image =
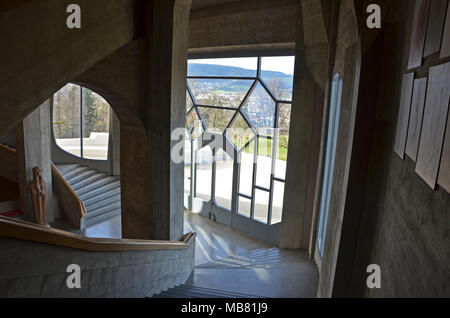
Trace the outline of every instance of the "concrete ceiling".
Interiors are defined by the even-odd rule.
[[[194,10],[198,9],[212,6],[219,5],[232,2],[237,2],[241,0],[192,0],[192,10]]]

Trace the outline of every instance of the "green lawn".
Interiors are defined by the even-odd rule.
[[[273,143],[272,139],[259,138],[258,150],[258,154],[259,156],[263,156],[272,155]],[[286,146],[288,143],[288,136],[280,136],[279,139],[280,140],[278,144],[278,154],[279,152],[278,159],[280,160],[287,161],[287,152],[288,150]],[[244,151],[247,153],[254,153],[254,149],[252,145],[251,147],[247,147]]]

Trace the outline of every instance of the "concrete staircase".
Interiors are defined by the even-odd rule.
[[[186,284],[182,284],[159,294],[153,296],[152,298],[262,298],[264,297],[252,295],[226,291],[208,288],[194,286]]]
[[[101,222],[119,215],[121,212],[120,177],[110,176],[93,169],[77,164],[57,164],[57,168],[82,201],[86,209],[85,225],[88,226]]]

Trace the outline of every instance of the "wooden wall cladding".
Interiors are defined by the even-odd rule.
[[[423,115],[426,95],[427,83],[427,78],[414,79],[414,83],[410,114],[408,130],[408,134],[405,153],[414,161],[416,162],[419,145],[420,137],[422,126]]]
[[[408,131],[408,126],[410,114],[410,109],[411,105],[412,95],[414,80],[414,73],[412,73],[403,75],[403,79],[401,95],[400,106],[398,118],[397,123],[397,130],[394,149],[397,154],[403,159],[404,159],[405,150]]]
[[[412,31],[409,54],[408,69],[412,69],[418,67],[422,65],[424,47],[427,25],[429,11],[430,5],[430,0],[416,0],[416,1]]]
[[[430,68],[429,77],[422,129],[416,166],[416,171],[424,180],[428,184],[434,189],[438,175],[439,168],[443,145],[448,113],[450,93],[450,62]]]
[[[439,170],[438,180],[438,184],[443,187],[446,191],[450,193],[450,110],[449,112],[447,122],[446,135],[444,140],[444,144],[442,154],[441,162]]]
[[[445,24],[443,37],[441,50],[440,55],[441,58],[444,58],[450,56],[450,5],[448,5],[447,9],[446,20]]]
[[[446,12],[448,0],[431,0],[429,13],[428,22],[424,52],[424,57],[426,57],[439,52],[441,47],[441,43],[444,25],[446,16]]]

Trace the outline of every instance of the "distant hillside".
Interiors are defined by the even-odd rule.
[[[256,71],[237,67],[207,64],[190,63],[188,66],[188,76],[203,76],[208,75],[230,77],[228,76],[249,77],[254,77],[256,72]],[[271,71],[262,71],[262,76],[265,81],[269,81],[273,79],[279,79],[283,86],[282,88],[288,90],[292,90],[292,76],[281,72]]]

